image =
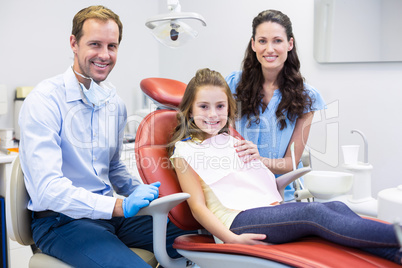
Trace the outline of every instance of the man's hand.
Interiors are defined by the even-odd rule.
[[[136,215],[140,209],[149,205],[152,200],[158,198],[159,192],[159,187],[161,184],[160,182],[156,182],[148,185],[146,184],[142,184],[137,187],[128,197],[123,200],[122,206],[125,218],[132,217]]]

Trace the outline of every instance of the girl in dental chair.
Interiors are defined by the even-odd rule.
[[[283,200],[277,189],[274,175],[259,160],[245,161],[239,158],[234,147],[236,139],[229,135],[229,128],[235,118],[235,103],[230,90],[223,77],[217,72],[205,68],[197,72],[188,85],[179,108],[178,123],[168,149],[182,190],[192,195],[187,202],[196,220],[217,239],[227,243],[253,244],[286,243],[308,236],[317,236],[342,245],[358,248],[400,264],[402,256],[394,230],[392,225],[361,218],[341,202],[315,203],[291,203],[279,204]]]

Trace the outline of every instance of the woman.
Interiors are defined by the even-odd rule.
[[[401,264],[402,252],[399,251],[398,241],[391,225],[361,218],[341,202],[318,203],[294,202],[280,205],[282,199],[277,190],[274,176],[264,164],[258,159],[243,163],[234,148],[235,139],[228,134],[228,128],[234,118],[236,109],[233,97],[223,77],[217,72],[204,69],[198,71],[195,77],[189,82],[179,108],[178,121],[169,149],[172,161],[182,190],[191,195],[187,201],[195,219],[214,236],[225,243],[253,244],[282,243],[293,241],[306,236],[318,236],[333,242],[363,250]]]
[[[318,91],[305,83],[300,71],[300,63],[297,55],[295,38],[293,34],[291,21],[285,14],[275,10],[268,10],[262,12],[255,17],[252,25],[253,33],[245,54],[242,71],[233,72],[225,78],[240,107],[239,111],[241,118],[236,125],[237,129],[245,139],[237,144],[239,156],[246,156],[247,161],[259,159],[275,174],[283,174],[289,172],[293,168],[289,144],[295,143],[295,161],[301,166],[300,160],[308,138],[314,111],[325,108],[324,102]],[[292,200],[294,189],[289,185],[285,190],[285,200]]]

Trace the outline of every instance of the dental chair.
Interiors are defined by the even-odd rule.
[[[18,155],[12,164],[12,169],[9,187],[10,193],[10,198],[9,205],[10,203],[11,226],[7,226],[10,238],[22,245],[29,246],[31,247],[33,254],[29,262],[29,268],[62,268],[73,267],[56,258],[43,253],[36,247],[32,237],[31,226],[32,212],[27,209],[27,205],[29,200],[29,196],[25,188],[24,177],[20,164]],[[130,248],[132,250],[150,265],[156,268],[158,264],[154,255],[152,252],[143,249],[135,248]]]
[[[295,242],[276,245],[215,244],[213,237],[207,234],[187,235],[177,237],[173,245],[184,258],[172,260],[167,257],[165,253],[155,251],[155,255],[160,264],[165,267],[185,267],[191,262],[205,268],[222,267],[240,268],[247,267],[315,267],[319,268],[328,267],[400,267],[399,265],[356,249],[345,247],[314,237],[305,238]],[[165,108],[158,109],[145,117],[139,126],[136,134],[135,147],[135,154],[138,171],[144,183],[161,182],[160,190],[160,198],[152,202],[151,206],[157,200],[182,193],[184,199],[190,196],[182,192],[175,173],[167,155],[166,146],[177,123],[176,118],[176,111],[165,107],[175,107],[179,104],[186,86],[181,82],[173,80],[157,78],[148,78],[139,83],[143,91],[157,103],[161,104]],[[169,219],[178,227],[185,230],[203,230],[202,226],[193,218],[187,203],[183,202],[170,210]],[[283,189],[287,184],[310,171],[310,168],[303,168],[279,177],[278,188],[283,196]],[[231,135],[240,136],[233,128]]]

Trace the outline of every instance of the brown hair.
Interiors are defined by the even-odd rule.
[[[74,16],[73,20],[72,33],[75,37],[78,43],[83,34],[82,30],[84,22],[88,19],[96,19],[106,21],[110,19],[116,22],[118,26],[119,30],[119,44],[122,39],[122,33],[123,27],[118,15],[109,9],[101,5],[97,5],[95,6],[90,6],[81,10]]]
[[[229,133],[229,126],[233,126],[236,113],[236,103],[228,86],[223,76],[218,72],[205,68],[197,71],[195,76],[190,81],[187,86],[181,102],[179,106],[179,110],[177,114],[177,118],[178,124],[174,131],[171,141],[168,145],[169,156],[173,154],[173,150],[176,142],[191,136],[203,140],[204,138],[204,132],[198,128],[191,117],[193,103],[194,103],[196,94],[201,87],[206,86],[216,86],[224,89],[228,99],[228,120],[225,126],[221,129],[219,133]]]
[[[293,122],[299,117],[303,116],[306,106],[311,109],[312,101],[304,87],[304,79],[300,72],[300,62],[297,54],[296,43],[292,29],[292,24],[288,16],[277,10],[267,10],[258,14],[254,19],[252,25],[252,39],[255,40],[256,29],[259,25],[265,22],[274,22],[284,27],[288,41],[293,37],[293,49],[288,52],[288,56],[280,73],[278,74],[277,81],[282,97],[276,112],[277,121],[282,131],[286,126],[286,117]],[[246,50],[242,68],[242,75],[239,83],[236,89],[236,99],[241,104],[240,112],[240,116],[246,115],[248,120],[254,118],[256,123],[259,123],[259,107],[265,108],[262,100],[264,96],[263,89],[264,78],[261,69],[261,65],[258,60],[255,53],[252,49],[252,42],[251,39]]]

